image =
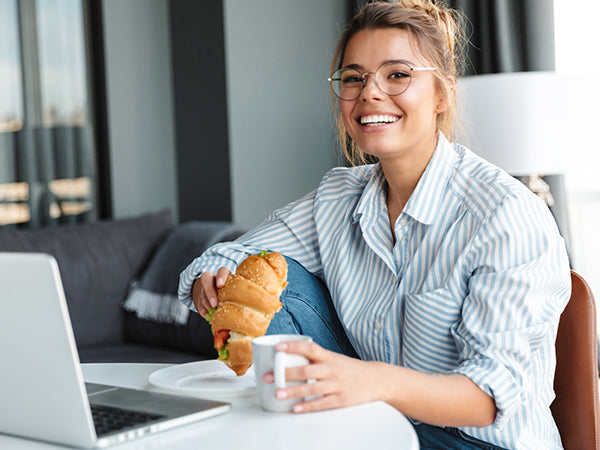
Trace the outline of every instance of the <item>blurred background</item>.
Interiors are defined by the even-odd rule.
[[[28,228],[127,217],[168,208],[177,220],[231,220],[250,227],[264,218],[269,212],[311,191],[329,168],[342,164],[337,148],[327,76],[336,39],[363,0],[212,0],[0,0],[0,141],[0,228]],[[586,277],[596,292],[600,293],[600,239],[596,230],[600,220],[600,144],[592,134],[598,122],[598,88],[600,63],[594,55],[600,41],[593,18],[600,17],[598,0],[489,0],[445,0],[466,14],[470,41],[465,80],[501,73],[544,72],[581,81],[575,110],[577,130],[569,135],[560,153],[565,157],[558,187],[551,186],[560,204],[561,230],[568,240],[572,266]],[[557,107],[556,114],[565,117],[572,113]],[[555,173],[542,173],[550,184]],[[547,95],[552,99],[556,92],[548,88]],[[547,125],[547,134],[556,131]]]

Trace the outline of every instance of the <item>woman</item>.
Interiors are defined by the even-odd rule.
[[[216,288],[221,286],[233,267],[249,254],[267,249],[287,255],[324,281],[344,331],[329,327],[337,335],[345,333],[360,359],[302,342],[281,344],[280,350],[305,355],[312,364],[287,371],[289,379],[318,381],[277,391],[278,397],[319,397],[296,404],[297,413],[341,407],[383,399],[413,420],[423,448],[561,448],[560,437],[548,407],[553,399],[554,343],[558,321],[570,293],[569,267],[563,242],[545,205],[520,183],[460,145],[449,143],[455,107],[457,68],[457,22],[451,12],[427,0],[407,0],[391,3],[377,2],[366,5],[340,39],[333,61],[330,82],[338,103],[342,146],[357,167],[332,169],[313,193],[273,213],[266,221],[234,243],[218,244],[192,263],[181,276],[180,299],[203,315],[216,304]],[[341,341],[338,351],[353,355]]]

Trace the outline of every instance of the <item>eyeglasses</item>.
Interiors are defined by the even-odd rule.
[[[342,100],[350,101],[359,97],[367,82],[366,75],[373,75],[377,87],[384,93],[390,96],[396,96],[405,92],[410,85],[414,71],[429,71],[438,70],[434,67],[411,67],[408,63],[400,61],[390,61],[383,64],[374,72],[361,73],[356,69],[352,67],[348,67],[342,68],[334,72],[328,79],[332,90],[335,95]]]

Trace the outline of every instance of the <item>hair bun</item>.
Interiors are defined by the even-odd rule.
[[[457,25],[458,18],[455,10],[450,9],[444,6],[440,6],[432,0],[397,0],[396,3],[399,3],[403,7],[421,11],[434,20],[437,24],[439,29],[444,33],[450,55],[454,55],[457,31]]]

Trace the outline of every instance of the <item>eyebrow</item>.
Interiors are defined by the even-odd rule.
[[[383,62],[380,66],[384,64],[391,63],[403,63],[407,64],[412,67],[418,66],[414,63],[410,61],[402,59],[398,59],[400,60],[387,60]],[[364,70],[363,66],[359,64],[351,64],[346,66],[340,67],[343,69],[354,69],[360,71]]]

